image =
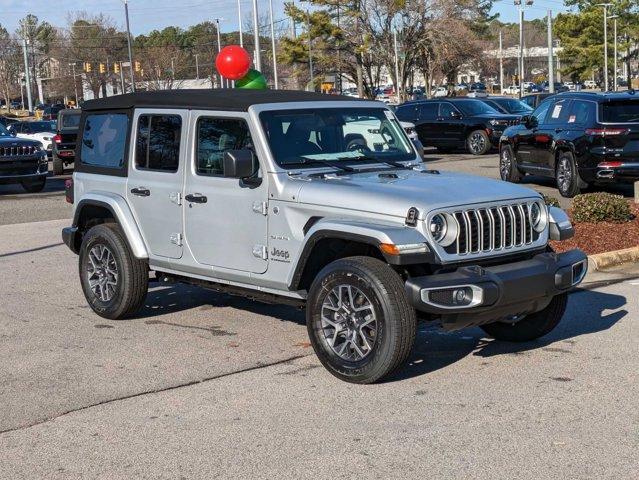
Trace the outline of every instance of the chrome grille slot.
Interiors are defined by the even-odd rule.
[[[456,224],[457,236],[454,242],[443,249],[447,254],[463,256],[467,255],[488,254],[495,251],[524,248],[533,244],[540,239],[540,234],[534,230],[531,223],[529,202],[519,202],[511,204],[488,206],[473,209],[461,210],[449,213]]]
[[[40,148],[33,146],[24,146],[20,145],[18,146],[0,147],[0,157],[17,156],[29,156],[37,154]]]

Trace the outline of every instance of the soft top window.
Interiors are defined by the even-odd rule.
[[[80,155],[82,165],[110,168],[122,168],[125,163],[126,142],[129,125],[128,115],[124,113],[87,114],[82,135]]]

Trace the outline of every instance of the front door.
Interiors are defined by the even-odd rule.
[[[187,245],[198,263],[215,267],[247,272],[262,273],[267,270],[267,189],[266,182],[259,183],[262,173],[256,156],[256,180],[249,182],[223,176],[223,154],[230,150],[253,149],[251,133],[245,116],[206,112],[194,112],[191,120],[194,142],[185,184],[185,228]]]
[[[550,169],[554,164],[554,148],[557,140],[563,138],[567,132],[571,100],[567,99],[562,99],[550,105],[549,110],[544,122],[540,124],[537,130],[535,138],[535,154],[533,159],[537,167],[544,169]]]
[[[462,114],[451,102],[442,102],[440,105],[438,123],[439,135],[443,141],[448,144],[455,145],[465,141],[465,124],[462,118]]]
[[[143,109],[135,111],[131,146],[132,152],[127,183],[127,198],[145,241],[152,255],[170,258],[182,258],[183,233],[181,197],[184,175],[189,113],[185,110],[173,110],[169,113]]]
[[[549,106],[551,102],[547,102],[536,108],[531,115],[535,120],[533,124],[530,128],[522,123],[517,129],[517,133],[514,140],[516,145],[515,154],[520,165],[531,168],[536,166],[535,158],[537,154],[537,139],[539,126],[545,122],[545,118],[547,114]]]

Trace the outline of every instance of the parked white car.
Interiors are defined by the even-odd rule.
[[[433,92],[433,97],[445,97],[448,95],[448,91],[447,87],[442,86],[438,86]]]
[[[586,80],[584,83],[584,87],[588,89],[592,89],[597,88],[597,83],[593,80]]]
[[[519,86],[517,85],[511,85],[506,87],[505,87],[503,91],[504,94],[515,95],[517,95],[519,92]]]
[[[41,143],[49,158],[52,156],[52,142],[56,132],[56,126],[55,121],[24,121],[22,122],[16,122],[9,127],[10,132],[14,133],[16,137],[26,139],[39,141]]]

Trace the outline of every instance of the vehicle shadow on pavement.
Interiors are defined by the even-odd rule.
[[[622,308],[627,302],[626,297],[598,291],[578,290],[570,296],[568,309],[558,327],[551,333],[535,341],[522,343],[514,343],[495,341],[478,328],[449,332],[430,327],[423,327],[419,329],[414,349],[408,362],[402,369],[388,378],[387,382],[397,381],[422,375],[441,369],[458,361],[471,354],[486,358],[501,355],[525,355],[527,351],[543,349],[559,353],[570,353],[569,347],[555,348],[548,345],[562,341],[572,344],[577,342],[575,338],[609,329],[628,314],[627,310]]]
[[[206,310],[225,307],[233,308],[255,314],[273,317],[283,321],[287,321],[303,325],[305,324],[305,316],[303,311],[295,307],[278,304],[267,304],[237,296],[220,293],[200,287],[183,284],[160,285],[156,282],[152,282],[143,307],[134,318],[141,319],[179,312],[195,308],[206,309]]]
[[[20,184],[10,184],[0,185],[0,197],[6,195],[40,195],[48,193],[60,193],[65,191],[65,181],[71,177],[71,172],[67,172],[62,176],[56,176],[48,175],[45,187],[42,192],[38,192],[37,194],[30,194],[25,191]]]

